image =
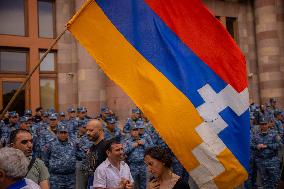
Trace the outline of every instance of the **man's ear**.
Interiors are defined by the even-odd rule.
[[[110,154],[110,151],[108,149],[106,152],[107,156],[111,155]]]

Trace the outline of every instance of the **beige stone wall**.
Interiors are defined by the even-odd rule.
[[[280,106],[283,107],[284,105],[284,83],[283,72],[281,69],[281,65],[283,65],[283,52],[281,56],[281,45],[282,47],[281,40],[283,43],[283,34],[281,34],[279,18],[281,21],[281,10],[283,14],[283,9],[279,10],[280,2],[283,3],[283,1],[273,0],[255,0],[254,3],[255,16],[256,32],[257,46],[258,66],[259,70],[260,90],[261,99],[262,103],[266,102],[269,98],[273,97],[276,98]]]
[[[100,108],[106,104],[106,77],[99,67],[95,62],[95,61],[81,45],[77,41],[76,43],[78,58],[78,65],[77,69],[78,81],[78,105],[87,107],[90,116],[95,116],[99,114]],[[76,10],[78,10],[85,1],[83,0],[75,0]]]
[[[67,31],[62,37],[57,44],[58,51],[57,52],[58,79],[58,97],[59,111],[65,111],[68,106],[72,105],[76,105],[78,102],[77,74],[76,72],[77,68],[77,55],[75,43],[75,40],[71,34]],[[57,34],[61,33],[65,29],[65,25],[68,21],[73,15],[75,11],[74,10],[74,3],[69,0],[61,0],[56,2],[56,24]]]
[[[278,34],[280,42],[280,63],[281,61],[280,68],[280,69],[283,73],[284,69],[284,0],[277,0],[276,3],[276,13],[277,13],[276,17],[278,29]]]
[[[106,105],[106,77],[88,53],[75,39],[68,31],[60,40],[58,43],[58,51],[57,55],[58,61],[58,93],[59,111],[65,111],[69,105],[76,107],[80,105],[87,107],[89,116],[95,116],[98,114],[101,107]],[[61,0],[56,2],[56,9],[58,13],[56,19],[57,33],[60,33],[68,21],[82,5],[86,1],[82,0]]]

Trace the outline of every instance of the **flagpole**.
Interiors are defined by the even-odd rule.
[[[2,120],[3,117],[7,111],[11,106],[15,100],[16,98],[24,87],[25,87],[27,83],[30,79],[34,72],[37,70],[41,63],[47,55],[52,49],[56,44],[62,36],[63,36],[67,29],[67,26],[57,37],[51,46],[48,48],[40,59],[38,63],[37,63],[21,85],[11,99],[5,108],[2,112],[0,116],[0,120]]]

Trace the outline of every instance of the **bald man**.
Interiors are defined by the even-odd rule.
[[[89,140],[93,142],[93,144],[90,149],[86,156],[86,160],[83,160],[81,169],[84,173],[88,175],[88,189],[92,187],[94,173],[97,167],[106,159],[105,146],[104,133],[102,123],[98,120],[94,119],[89,121],[86,128],[87,132],[87,136]]]

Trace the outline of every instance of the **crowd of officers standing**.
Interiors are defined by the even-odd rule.
[[[256,189],[260,187],[260,186],[264,189],[274,189],[284,187],[284,186],[279,186],[280,181],[284,181],[283,164],[283,155],[284,133],[283,127],[284,119],[284,112],[277,107],[277,103],[275,99],[271,98],[265,105],[258,105],[253,102],[250,106],[250,162],[249,177],[244,186],[248,189]]]
[[[37,183],[43,189],[51,188],[52,189],[62,188],[67,189],[81,189],[92,188],[94,173],[99,164],[105,160],[105,156],[98,156],[98,148],[100,148],[96,142],[100,136],[106,141],[114,138],[122,143],[124,148],[125,160],[129,166],[132,176],[134,180],[135,188],[145,189],[148,177],[144,160],[144,153],[147,148],[155,146],[160,146],[167,149],[173,159],[173,163],[172,168],[174,173],[180,176],[186,181],[188,181],[188,174],[155,130],[148,119],[144,115],[137,107],[132,110],[131,117],[127,119],[122,130],[117,126],[118,120],[117,116],[107,107],[102,107],[99,116],[93,118],[89,116],[85,107],[78,107],[75,109],[71,107],[67,109],[67,115],[64,111],[58,113],[52,108],[44,111],[40,106],[33,115],[31,110],[25,110],[25,114],[20,117],[17,112],[13,111],[7,113],[0,124],[0,148],[7,146],[16,148],[22,150],[30,162],[29,170],[26,177]],[[92,125],[92,120],[98,120],[101,124],[101,131]]]

